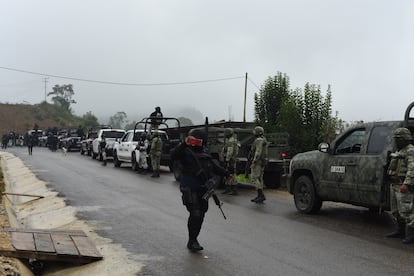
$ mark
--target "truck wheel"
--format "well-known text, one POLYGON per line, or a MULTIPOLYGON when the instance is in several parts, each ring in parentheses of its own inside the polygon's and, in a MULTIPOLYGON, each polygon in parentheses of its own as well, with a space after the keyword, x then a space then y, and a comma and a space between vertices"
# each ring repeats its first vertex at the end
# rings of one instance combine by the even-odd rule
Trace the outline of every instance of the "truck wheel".
POLYGON ((316 194, 314 186, 312 180, 307 176, 301 176, 295 181, 294 190, 294 199, 295 205, 298 211, 308 214, 317 213, 320 209, 322 205, 322 201, 320 199, 316 194))
POLYGON ((118 159, 116 151, 114 151, 113 154, 113 161, 114 167, 120 167, 121 165, 121 161, 118 160, 120 159, 118 159))
POLYGON ((178 180, 179 182, 180 178, 182 167, 181 163, 177 161, 174 161, 173 166, 173 173, 176 180, 177 182, 178 180))
POLYGON ((136 155, 137 154, 133 153, 131 158, 132 168, 133 171, 138 171, 139 168, 138 163, 136 160, 136 155))

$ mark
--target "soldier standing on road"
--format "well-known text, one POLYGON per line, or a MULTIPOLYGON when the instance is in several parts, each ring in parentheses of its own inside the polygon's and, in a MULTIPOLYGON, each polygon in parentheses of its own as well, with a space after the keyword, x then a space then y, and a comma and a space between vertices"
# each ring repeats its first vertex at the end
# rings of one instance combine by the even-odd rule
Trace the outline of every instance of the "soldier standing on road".
POLYGON ((152 177, 160 177, 159 170, 160 172, 160 165, 163 143, 158 131, 159 130, 155 130, 153 133, 153 137, 152 139, 150 151, 151 163, 153 172, 151 176, 152 177))
POLYGON ((237 183, 235 175, 236 173, 236 161, 238 154, 239 146, 239 142, 235 136, 233 128, 226 128, 224 132, 225 136, 225 141, 222 150, 221 154, 226 168, 231 175, 225 180, 225 190, 223 194, 237 195, 237 183))
POLYGON ((28 151, 29 155, 32 155, 34 142, 35 142, 34 135, 32 134, 27 134, 26 139, 27 143, 26 141, 28 147, 28 151))
POLYGON ((186 137, 185 142, 181 143, 171 151, 171 159, 179 161, 182 167, 181 173, 179 178, 183 204, 185 205, 189 215, 187 223, 189 238, 187 247, 190 251, 195 252, 203 250, 197 239, 201 229, 205 214, 208 209, 208 201, 202 197, 206 193, 207 189, 205 184, 207 180, 213 178, 215 174, 223 176, 228 176, 229 174, 225 169, 220 166, 217 161, 213 159, 211 155, 206 152, 203 142, 204 133, 200 132, 194 132, 192 136, 186 137))
POLYGON ((391 211, 396 220, 396 230, 386 235, 386 237, 393 238, 403 238, 402 243, 407 244, 414 243, 414 212, 413 208, 414 190, 414 146, 411 144, 412 138, 410 131, 406 128, 399 128, 394 131, 393 137, 397 148, 396 152, 391 154, 391 161, 388 169, 388 173, 390 180, 390 195, 391 211))
POLYGON ((106 142, 105 133, 102 133, 101 141, 100 141, 99 145, 101 157, 103 162, 102 165, 105 166, 107 165, 106 148, 106 142))
POLYGON ((251 166, 251 171, 252 181, 255 185, 258 194, 256 198, 255 198, 250 201, 257 203, 263 203, 266 199, 263 192, 264 185, 263 180, 264 169, 267 163, 268 153, 268 144, 266 139, 264 136, 264 130, 261 126, 256 126, 253 131, 256 138, 252 145, 251 150, 252 161, 251 166))

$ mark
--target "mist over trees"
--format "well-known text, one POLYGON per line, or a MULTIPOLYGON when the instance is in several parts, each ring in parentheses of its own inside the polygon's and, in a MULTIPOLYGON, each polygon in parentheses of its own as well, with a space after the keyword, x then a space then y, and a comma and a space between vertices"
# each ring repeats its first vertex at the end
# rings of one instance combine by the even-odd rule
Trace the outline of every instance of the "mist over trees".
POLYGON ((116 128, 121 129, 125 125, 127 117, 127 115, 124 111, 120 111, 118 112, 109 118, 108 124, 113 128, 116 128))
POLYGON ((325 141, 331 141, 342 128, 343 121, 338 118, 338 113, 332 116, 332 93, 329 85, 324 96, 319 85, 306 83, 303 89, 299 88, 291 89, 290 84, 289 77, 285 74, 278 72, 276 76, 268 78, 258 93, 254 94, 255 108, 255 119, 257 123, 265 128, 266 132, 288 132, 290 136, 290 144, 294 153, 315 149, 320 142, 325 141))

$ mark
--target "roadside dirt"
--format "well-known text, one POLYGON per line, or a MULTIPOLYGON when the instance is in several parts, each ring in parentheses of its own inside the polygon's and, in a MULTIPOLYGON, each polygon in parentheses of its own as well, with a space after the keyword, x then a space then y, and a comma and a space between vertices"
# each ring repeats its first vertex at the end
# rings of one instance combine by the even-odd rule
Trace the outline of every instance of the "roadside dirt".
MULTIPOLYGON (((4 205, 3 199, 3 195, 0 199, 0 249, 9 249, 13 248, 12 246, 12 242, 10 233, 3 231, 3 227, 10 227, 9 221, 4 205)), ((21 272, 19 271, 18 266, 16 259, 2 256, 0 254, 0 276, 20 276, 21 272)), ((0 167, 0 192, 4 192, 4 187, 3 176, 0 167)))

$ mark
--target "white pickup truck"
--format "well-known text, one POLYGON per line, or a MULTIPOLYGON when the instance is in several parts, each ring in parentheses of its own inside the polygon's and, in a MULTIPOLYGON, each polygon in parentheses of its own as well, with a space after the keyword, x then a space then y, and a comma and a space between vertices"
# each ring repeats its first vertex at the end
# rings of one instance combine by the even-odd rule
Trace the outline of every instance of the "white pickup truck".
MULTIPOLYGON (((114 162, 114 166, 117 167, 121 166, 121 163, 131 163, 133 170, 138 170, 139 154, 140 154, 139 149, 136 148, 139 142, 147 133, 144 129, 136 129, 134 130, 128 130, 122 138, 117 140, 114 145, 113 156, 114 162)), ((166 135, 165 131, 159 131, 162 140, 166 140, 166 135)))
POLYGON ((99 160, 102 161, 103 159, 103 150, 105 150, 107 158, 113 156, 113 146, 116 140, 116 139, 120 138, 125 134, 125 130, 120 129, 104 128, 106 129, 101 129, 98 131, 97 138, 94 139, 92 143, 92 159, 96 159, 99 155, 99 160), (106 136, 105 137, 106 143, 106 148, 102 150, 100 145, 102 140, 102 135, 106 136))

